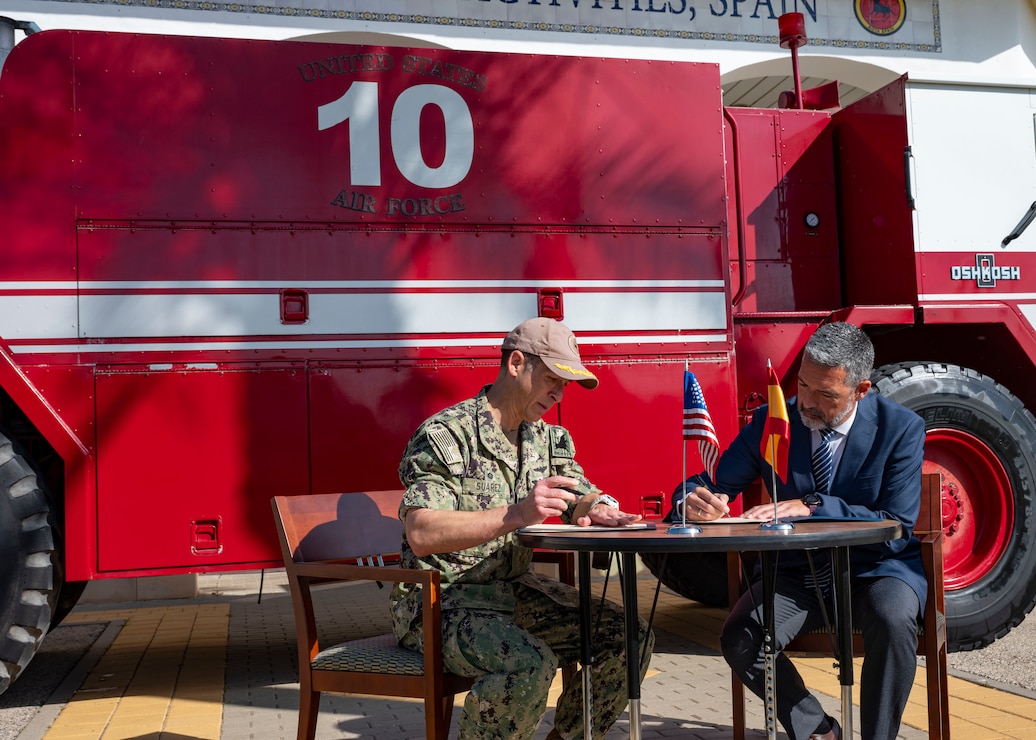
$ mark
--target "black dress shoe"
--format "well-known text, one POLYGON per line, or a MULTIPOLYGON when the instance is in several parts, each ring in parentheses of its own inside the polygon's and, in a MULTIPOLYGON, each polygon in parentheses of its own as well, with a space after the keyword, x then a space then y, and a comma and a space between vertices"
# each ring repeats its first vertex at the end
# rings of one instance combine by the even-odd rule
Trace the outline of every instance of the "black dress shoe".
POLYGON ((830 718, 831 728, 828 732, 820 734, 815 733, 809 736, 809 740, 841 740, 842 735, 841 728, 838 722, 832 718, 830 718))

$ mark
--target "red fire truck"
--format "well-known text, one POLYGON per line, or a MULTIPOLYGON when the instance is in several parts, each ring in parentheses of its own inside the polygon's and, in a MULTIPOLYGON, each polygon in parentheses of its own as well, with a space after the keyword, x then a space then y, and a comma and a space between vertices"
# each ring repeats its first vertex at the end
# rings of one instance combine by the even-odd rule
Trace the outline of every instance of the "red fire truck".
MULTIPOLYGON (((589 476, 631 509, 661 519, 682 473, 682 378, 687 365, 700 379, 722 442, 729 441, 766 394, 766 362, 771 360, 791 395, 801 345, 820 322, 843 319, 865 326, 878 348, 877 390, 916 410, 927 422, 926 468, 944 473, 948 631, 955 650, 985 645, 1021 621, 1036 600, 1036 439, 1033 330, 1024 305, 1033 256, 992 242, 963 252, 925 248, 915 239, 915 142, 908 135, 909 80, 901 79, 843 110, 724 108, 718 66, 705 64, 44 30, 16 45, 0 73, 0 570, 0 690, 28 663, 43 637, 92 579, 276 567, 279 561, 269 508, 270 496, 396 487, 399 455, 417 423, 436 410, 473 394, 495 376, 502 335, 532 314, 563 319, 580 337, 582 353, 602 382, 593 393, 574 388, 550 419, 570 428, 589 476)), ((693 598, 709 598, 708 578, 684 568, 660 574, 672 587, 693 598)))

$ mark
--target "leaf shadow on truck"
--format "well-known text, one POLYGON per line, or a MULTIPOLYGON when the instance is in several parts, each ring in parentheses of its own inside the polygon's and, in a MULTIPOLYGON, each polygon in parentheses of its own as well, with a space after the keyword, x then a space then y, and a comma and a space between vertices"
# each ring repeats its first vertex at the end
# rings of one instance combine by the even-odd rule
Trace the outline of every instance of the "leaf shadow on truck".
MULTIPOLYGON (((0 267, 0 377, 9 470, 41 470, 49 486, 12 471, 0 510, 10 570, 0 610, 1 656, 10 681, 87 579, 262 568, 279 562, 267 500, 274 494, 392 488, 405 441, 420 421, 490 381, 503 333, 534 313, 565 319, 603 384, 592 399, 566 398, 562 422, 572 430, 590 478, 633 510, 657 519, 679 474, 681 378, 688 363, 699 375, 722 439, 730 439, 764 390, 767 358, 790 386, 800 345, 819 322, 838 318, 862 324, 875 340, 880 365, 877 388, 926 416, 931 468, 943 473, 947 536, 948 633, 956 650, 984 645, 1023 619, 1036 597, 1034 551, 1032 334, 1019 301, 992 298, 978 281, 951 279, 955 266, 999 276, 988 256, 914 248, 910 146, 920 162, 925 147, 907 137, 908 81, 902 79, 842 110, 724 109, 718 65, 80 32, 46 31, 15 46, 0 77, 0 216, 6 244, 0 267)), ((715 601, 708 569, 672 560, 661 580, 688 597, 715 601)), ((1027 277, 1027 231, 994 261, 1027 277)))

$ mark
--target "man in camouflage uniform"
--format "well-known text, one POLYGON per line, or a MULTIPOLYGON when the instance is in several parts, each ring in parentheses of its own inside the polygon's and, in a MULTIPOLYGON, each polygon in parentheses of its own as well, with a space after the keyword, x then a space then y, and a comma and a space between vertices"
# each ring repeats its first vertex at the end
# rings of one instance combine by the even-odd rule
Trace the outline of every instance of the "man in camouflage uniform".
MULTIPOLYGON (((548 691, 560 664, 578 661, 580 644, 577 589, 531 571, 532 550, 519 544, 515 531, 557 515, 566 523, 622 526, 642 518, 620 511, 616 500, 589 484, 574 457, 574 445, 566 429, 545 423, 541 417, 559 400, 570 380, 592 390, 599 382, 581 363, 575 338, 565 326, 551 319, 537 318, 522 323, 503 340, 501 365, 496 380, 474 397, 432 416, 413 434, 399 468, 406 489, 399 513, 404 524, 402 566, 440 571, 442 576, 443 661, 447 671, 477 678, 466 699, 460 723, 460 738, 531 738, 545 712, 548 691)), ((627 702, 622 611, 608 602, 595 610, 593 685, 595 737, 602 737, 624 710, 627 702)), ((399 584, 391 595, 395 631, 402 645, 421 652, 421 594, 417 585, 399 584)), ((570 681, 558 702, 551 738, 582 738, 582 677, 570 681)), ((653 638, 642 619, 640 634, 642 679, 650 660, 653 638)))

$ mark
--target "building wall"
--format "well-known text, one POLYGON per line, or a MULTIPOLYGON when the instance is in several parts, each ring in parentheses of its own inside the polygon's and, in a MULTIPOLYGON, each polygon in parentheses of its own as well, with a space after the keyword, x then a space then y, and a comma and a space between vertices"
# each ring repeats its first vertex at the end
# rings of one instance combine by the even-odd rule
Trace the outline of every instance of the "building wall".
POLYGON ((357 34, 388 34, 405 37, 404 44, 434 44, 460 49, 690 60, 718 62, 725 77, 746 66, 776 59, 787 61, 788 52, 777 46, 778 16, 787 11, 803 12, 810 43, 800 51, 804 73, 810 74, 841 59, 925 78, 1036 84, 1036 68, 1031 59, 1036 48, 1036 0, 977 3, 967 0, 656 0, 378 0, 274 0, 264 3, 205 2, 177 0, 8 0, 3 14, 18 20, 32 21, 42 29, 64 28, 275 39, 333 34, 344 40, 357 40, 357 34))

